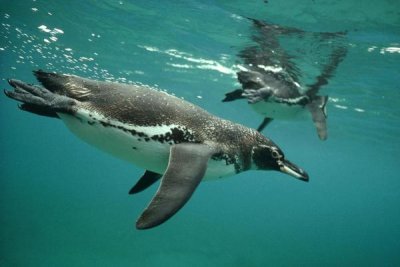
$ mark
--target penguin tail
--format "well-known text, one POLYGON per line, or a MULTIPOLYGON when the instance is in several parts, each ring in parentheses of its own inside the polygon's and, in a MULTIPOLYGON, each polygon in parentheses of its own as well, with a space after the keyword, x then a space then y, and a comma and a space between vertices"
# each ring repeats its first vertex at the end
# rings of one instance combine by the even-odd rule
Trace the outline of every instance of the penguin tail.
POLYGON ((49 72, 46 72, 40 69, 38 70, 33 71, 33 73, 37 79, 45 88, 54 93, 62 94, 66 95, 66 90, 64 89, 64 85, 68 83, 68 76, 66 75, 49 72))
POLYGON ((82 101, 89 100, 90 96, 100 91, 99 87, 96 81, 93 81, 73 75, 63 74, 48 72, 41 70, 37 70, 33 72, 39 82, 48 90, 56 94, 70 97, 77 100, 82 101))
POLYGON ((328 96, 315 96, 313 100, 309 103, 306 106, 310 112, 319 137, 322 141, 327 139, 327 122, 326 124, 327 114, 326 107, 328 99, 328 96))

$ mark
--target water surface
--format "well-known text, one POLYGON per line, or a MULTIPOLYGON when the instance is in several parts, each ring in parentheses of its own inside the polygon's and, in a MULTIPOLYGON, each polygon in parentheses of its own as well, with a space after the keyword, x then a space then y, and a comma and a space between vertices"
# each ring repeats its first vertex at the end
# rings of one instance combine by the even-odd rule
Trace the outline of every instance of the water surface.
POLYGON ((321 93, 329 95, 328 114, 329 139, 323 143, 318 139, 311 121, 275 121, 263 132, 281 146, 289 158, 307 170, 311 178, 310 183, 303 183, 279 173, 267 172, 247 172, 221 181, 202 183, 188 204, 171 220, 159 227, 148 231, 135 231, 134 222, 154 193, 156 186, 134 197, 126 194, 143 170, 98 151, 74 137, 61 122, 19 111, 15 103, 4 96, 0 98, 1 144, 0 215, 0 266, 380 266, 396 266, 400 264, 400 182, 399 177, 400 135, 400 17, 398 0, 363 3, 356 1, 251 1, 167 1, 12 1, 0 0, 0 83, 2 88, 9 88, 5 78, 15 78, 35 83, 31 70, 38 69, 69 73, 102 80, 145 83, 162 89, 193 102, 219 116, 256 128, 262 118, 251 110, 245 102, 221 103, 225 93, 237 87, 235 74, 240 63, 236 53, 251 43, 252 25, 245 17, 251 17, 282 25, 318 32, 348 31, 346 42, 349 52, 329 84, 321 93))

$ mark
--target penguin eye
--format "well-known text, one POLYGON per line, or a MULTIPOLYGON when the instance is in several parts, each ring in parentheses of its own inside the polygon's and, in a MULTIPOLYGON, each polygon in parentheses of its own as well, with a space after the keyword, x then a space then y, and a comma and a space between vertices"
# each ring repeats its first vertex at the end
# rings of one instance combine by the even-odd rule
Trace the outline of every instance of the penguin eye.
POLYGON ((280 164, 283 160, 283 154, 278 147, 265 145, 261 145, 254 147, 252 151, 252 158, 253 162, 257 168, 257 169, 268 170, 278 170, 280 167, 279 163, 280 164))
POLYGON ((283 155, 280 153, 279 152, 276 148, 272 147, 271 150, 271 154, 274 159, 278 159, 283 158, 283 155))

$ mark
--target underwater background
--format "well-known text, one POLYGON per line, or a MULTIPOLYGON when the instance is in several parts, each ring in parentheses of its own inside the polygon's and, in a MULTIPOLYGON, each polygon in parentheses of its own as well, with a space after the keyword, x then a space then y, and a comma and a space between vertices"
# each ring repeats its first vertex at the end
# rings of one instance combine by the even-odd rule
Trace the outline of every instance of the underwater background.
MULTIPOLYGON (((0 0, 0 86, 8 89, 7 78, 15 78, 36 84, 31 71, 37 69, 74 74, 95 79, 122 82, 139 82, 163 89, 198 105, 219 116, 255 128, 263 118, 253 111, 245 101, 221 103, 225 93, 237 88, 236 72, 240 63, 237 54, 245 45, 251 45, 252 24, 246 17, 317 32, 347 31, 346 39, 347 55, 321 93, 330 97, 328 104, 328 141, 319 141, 311 120, 297 121, 273 121, 263 133, 274 141, 284 150, 287 157, 310 173, 310 183, 305 183, 276 172, 246 172, 223 180, 202 183, 186 206, 169 221, 153 230, 137 231, 133 224, 156 190, 156 185, 138 195, 128 195, 128 191, 144 171, 99 151, 73 136, 61 121, 33 115, 19 110, 16 103, 3 95, 0 99, 0 266, 400 266, 400 2, 396 0, 372 1, 295 0, 243 1, 169 1, 127 0, 89 1, 0 0)), ((312 43, 300 43, 295 45, 313 47, 312 43)))

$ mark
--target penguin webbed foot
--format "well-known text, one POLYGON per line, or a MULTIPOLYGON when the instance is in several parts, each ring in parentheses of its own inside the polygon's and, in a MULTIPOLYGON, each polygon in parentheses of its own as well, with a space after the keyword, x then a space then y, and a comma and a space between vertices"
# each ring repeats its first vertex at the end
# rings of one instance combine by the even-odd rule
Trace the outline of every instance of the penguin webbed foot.
POLYGON ((225 94, 225 98, 221 101, 224 102, 228 102, 233 101, 238 99, 242 99, 245 97, 242 95, 243 91, 242 89, 237 89, 233 91, 225 94))
POLYGON ((54 113, 58 111, 68 113, 72 113, 72 106, 77 103, 75 100, 65 96, 60 95, 53 93, 47 89, 25 83, 19 80, 9 79, 8 82, 14 89, 13 91, 8 90, 4 90, 5 95, 10 98, 23 103, 22 105, 18 105, 20 109, 41 115, 50 116, 48 115, 55 116, 54 113))
POLYGON ((269 90, 266 88, 261 88, 259 89, 244 89, 244 91, 242 94, 247 100, 249 104, 254 104, 261 101, 268 99, 271 94, 270 90, 269 90))

